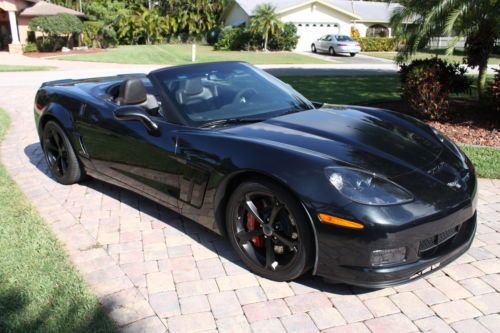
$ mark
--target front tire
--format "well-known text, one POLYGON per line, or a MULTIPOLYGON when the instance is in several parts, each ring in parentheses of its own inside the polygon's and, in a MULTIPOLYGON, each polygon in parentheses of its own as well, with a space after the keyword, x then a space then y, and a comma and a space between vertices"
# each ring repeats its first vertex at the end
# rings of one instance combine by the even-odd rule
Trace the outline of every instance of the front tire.
POLYGON ((352 57, 355 57, 356 55, 356 53, 350 53, 351 58, 352 57))
POLYGON ((312 53, 317 53, 317 50, 314 43, 313 45, 312 43, 311 48, 312 53))
POLYGON ((80 166, 78 159, 68 138, 64 131, 59 124, 54 121, 48 121, 43 128, 42 139, 42 146, 45 158, 51 174, 56 181, 61 184, 68 185, 76 183, 83 179, 84 174, 80 166))
POLYGON ((287 281, 295 279, 302 275, 311 267, 313 248, 313 240, 310 226, 303 208, 291 194, 281 187, 269 181, 263 180, 256 180, 243 183, 237 187, 229 200, 226 212, 226 229, 232 246, 246 265, 255 273, 266 278, 277 281, 287 281))

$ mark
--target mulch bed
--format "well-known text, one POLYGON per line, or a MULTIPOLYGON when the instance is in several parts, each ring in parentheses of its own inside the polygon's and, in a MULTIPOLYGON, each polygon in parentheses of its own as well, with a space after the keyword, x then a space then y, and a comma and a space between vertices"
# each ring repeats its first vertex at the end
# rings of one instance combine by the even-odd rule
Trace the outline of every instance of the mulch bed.
POLYGON ((25 56, 36 58, 44 58, 61 56, 75 54, 90 54, 95 53, 106 52, 106 50, 97 48, 91 48, 93 49, 83 50, 74 50, 67 52, 32 52, 24 53, 25 56))
POLYGON ((486 110, 480 105, 478 101, 463 99, 455 99, 450 101, 450 107, 448 112, 444 115, 442 120, 436 121, 435 120, 423 119, 421 115, 417 114, 403 101, 383 102, 370 104, 370 106, 388 109, 411 115, 416 117, 424 121, 431 126, 439 130, 454 141, 463 144, 477 145, 495 147, 500 147, 500 114, 496 114, 495 112, 486 110))

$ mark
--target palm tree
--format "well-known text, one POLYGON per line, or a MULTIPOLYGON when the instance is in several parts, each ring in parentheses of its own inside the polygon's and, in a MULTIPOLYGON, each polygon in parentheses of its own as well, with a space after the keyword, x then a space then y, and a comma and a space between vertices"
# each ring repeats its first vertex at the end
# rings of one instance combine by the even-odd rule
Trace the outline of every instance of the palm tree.
POLYGON ((270 33, 272 35, 276 33, 276 31, 280 30, 283 24, 275 10, 277 9, 270 4, 262 4, 258 6, 254 11, 251 23, 251 29, 253 32, 262 34, 264 41, 264 51, 267 51, 267 46, 270 33))
POLYGON ((454 37, 447 50, 447 54, 451 54, 457 43, 464 36, 466 40, 464 61, 469 67, 479 67, 478 86, 478 93, 480 98, 485 88, 488 59, 493 51, 495 42, 500 36, 500 21, 499 17, 500 7, 500 1, 496 0, 404 0, 405 7, 400 7, 393 12, 391 19, 391 25, 396 37, 403 45, 398 54, 398 61, 406 60, 420 49, 425 47, 431 38, 446 35, 454 37))

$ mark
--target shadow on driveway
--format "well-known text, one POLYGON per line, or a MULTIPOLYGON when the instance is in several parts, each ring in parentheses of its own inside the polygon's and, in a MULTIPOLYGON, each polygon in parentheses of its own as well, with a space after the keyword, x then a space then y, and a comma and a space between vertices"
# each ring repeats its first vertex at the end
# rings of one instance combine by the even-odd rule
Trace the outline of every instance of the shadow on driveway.
MULTIPOLYGON (((245 270, 248 270, 242 261, 241 261, 227 239, 193 221, 182 216, 176 212, 158 204, 140 195, 126 189, 92 178, 89 178, 80 184, 114 199, 130 207, 159 220, 159 221, 177 229, 179 231, 198 241, 201 245, 207 247, 207 243, 212 243, 214 246, 218 255, 245 270)), ((339 295, 360 294, 373 291, 369 289, 358 288, 332 282, 326 282, 323 278, 307 274, 292 282, 301 285, 306 288, 311 288, 323 292, 339 295)), ((42 173, 46 176, 52 179, 46 163, 39 143, 33 143, 25 147, 24 152, 32 164, 42 173)))

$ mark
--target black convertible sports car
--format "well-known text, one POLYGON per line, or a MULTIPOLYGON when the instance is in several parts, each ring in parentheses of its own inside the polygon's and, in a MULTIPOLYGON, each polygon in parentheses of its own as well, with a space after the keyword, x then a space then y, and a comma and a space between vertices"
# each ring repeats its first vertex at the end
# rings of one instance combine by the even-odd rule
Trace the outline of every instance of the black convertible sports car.
POLYGON ((377 288, 410 281, 449 263, 468 249, 475 233, 477 187, 474 167, 457 146, 437 131, 416 119, 390 111, 366 107, 325 105, 311 102, 280 80, 248 64, 239 62, 221 62, 180 66, 156 70, 147 75, 128 75, 95 79, 54 81, 43 84, 35 97, 35 120, 46 159, 54 178, 62 184, 73 184, 88 175, 139 193, 227 237, 240 257, 252 271, 267 278, 281 281, 295 279, 308 271, 338 282, 377 288))

